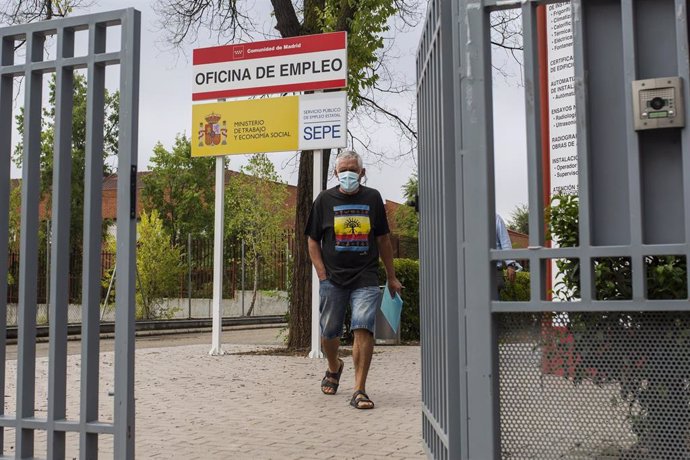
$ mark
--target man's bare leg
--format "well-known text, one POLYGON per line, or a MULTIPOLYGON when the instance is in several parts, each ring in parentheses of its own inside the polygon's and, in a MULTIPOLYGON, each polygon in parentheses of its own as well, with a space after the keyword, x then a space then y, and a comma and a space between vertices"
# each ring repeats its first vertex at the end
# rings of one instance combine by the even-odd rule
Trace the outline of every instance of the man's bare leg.
MULTIPOLYGON (((374 345, 374 338, 372 333, 365 329, 356 329, 354 332, 353 357, 353 361, 355 369, 355 382, 354 391, 359 391, 366 392, 366 382, 372 358, 374 345)), ((366 407, 373 406, 373 403, 363 403, 359 404, 366 407)))
MULTIPOLYGON (((328 339, 322 338, 321 341, 323 351, 328 361, 329 372, 333 373, 337 373, 340 367, 340 361, 338 358, 338 353, 340 342, 340 338, 328 339)), ((334 394, 336 390, 326 386, 323 391, 329 394, 334 394)), ((338 383, 335 379, 331 378, 327 379, 333 383, 338 383)))

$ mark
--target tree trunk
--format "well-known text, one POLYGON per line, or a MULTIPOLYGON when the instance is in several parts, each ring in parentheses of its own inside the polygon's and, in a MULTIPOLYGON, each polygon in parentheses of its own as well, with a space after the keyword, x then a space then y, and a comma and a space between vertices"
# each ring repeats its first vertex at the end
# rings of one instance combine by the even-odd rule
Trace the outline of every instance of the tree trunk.
POLYGON ((245 316, 251 316, 254 309, 257 296, 259 281, 259 258, 255 252, 254 261, 254 274, 253 293, 251 302, 250 307, 245 316))
POLYGON ((311 338, 311 309, 312 269, 307 247, 307 237, 303 234, 312 202, 312 181, 313 155, 311 151, 303 151, 300 156, 295 223, 295 241, 293 257, 294 263, 290 291, 288 349, 299 349, 309 347, 311 338))
POLYGON ((333 171, 329 169, 329 164, 331 152, 331 149, 323 149, 323 162, 322 173, 323 175, 322 186, 321 188, 325 190, 327 186, 328 181, 333 171))
POLYGON ((298 36, 301 32, 301 27, 293 5, 292 0, 271 0, 274 10, 277 23, 276 28, 280 33, 283 38, 298 36))

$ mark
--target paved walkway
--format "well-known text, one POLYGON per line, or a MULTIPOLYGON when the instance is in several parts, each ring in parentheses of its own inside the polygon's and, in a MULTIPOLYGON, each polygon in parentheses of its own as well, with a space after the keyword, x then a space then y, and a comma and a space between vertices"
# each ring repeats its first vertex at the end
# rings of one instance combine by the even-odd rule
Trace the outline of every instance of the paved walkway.
MULTIPOLYGON (((352 391, 353 373, 351 359, 347 358, 339 393, 335 396, 322 396, 318 385, 325 369, 325 361, 293 356, 247 354, 277 342, 277 329, 226 333, 225 343, 239 342, 224 347, 228 355, 216 357, 208 356, 210 335, 183 336, 143 339, 136 352, 136 452, 139 459, 324 459, 393 459, 424 458, 421 439, 420 366, 420 347, 378 347, 374 357, 367 390, 378 407, 371 411, 357 411, 348 405, 352 391), (263 345, 251 345, 252 340, 263 345)), ((112 352, 108 351, 101 355, 101 420, 112 420, 112 398, 107 395, 112 388, 112 352)), ((78 408, 79 354, 69 356, 68 395, 68 417, 76 418, 78 408)), ((47 361, 41 357, 37 365, 37 417, 45 417, 47 361)), ((69 458, 78 457, 77 434, 68 434, 69 458)), ((112 441, 105 436, 99 445, 104 458, 112 458, 112 441)), ((16 382, 14 361, 7 360, 7 387, 16 382)), ((44 458, 46 437, 37 432, 36 454, 44 458)), ((14 388, 7 388, 6 413, 14 413, 14 388)), ((13 444, 14 433, 8 430, 7 448, 13 444)))

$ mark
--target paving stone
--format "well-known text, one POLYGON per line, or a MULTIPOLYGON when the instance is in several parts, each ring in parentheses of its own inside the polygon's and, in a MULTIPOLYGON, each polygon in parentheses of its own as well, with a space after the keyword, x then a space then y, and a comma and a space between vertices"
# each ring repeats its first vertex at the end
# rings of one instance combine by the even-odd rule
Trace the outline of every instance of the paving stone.
MULTIPOLYGON (((420 347, 377 347, 367 384, 367 392, 376 404, 376 410, 360 411, 349 406, 354 377, 351 359, 346 359, 340 387, 336 396, 323 395, 318 387, 326 365, 325 361, 296 356, 240 354, 266 348, 248 344, 224 345, 227 355, 216 357, 208 356, 209 344, 185 344, 155 348, 149 337, 145 348, 136 348, 136 458, 262 459, 315 458, 425 458, 421 442, 420 347)), ((112 399, 107 392, 113 388, 112 351, 101 352, 100 395, 99 407, 102 420, 112 420, 112 399)), ((79 414, 79 354, 68 356, 68 366, 75 378, 68 379, 68 414, 79 414)), ((8 360, 6 364, 8 385, 4 411, 11 415, 15 408, 16 361, 8 360)), ((37 410, 46 411, 46 378, 37 379, 37 410)), ((102 437, 99 446, 102 458, 112 457, 112 438, 102 437)), ((36 375, 47 375, 47 358, 38 358, 36 375)), ((36 452, 45 451, 45 435, 36 432, 36 452)), ((67 438, 69 452, 78 452, 78 435, 67 438)), ((13 452, 14 433, 6 438, 6 452, 13 452)))

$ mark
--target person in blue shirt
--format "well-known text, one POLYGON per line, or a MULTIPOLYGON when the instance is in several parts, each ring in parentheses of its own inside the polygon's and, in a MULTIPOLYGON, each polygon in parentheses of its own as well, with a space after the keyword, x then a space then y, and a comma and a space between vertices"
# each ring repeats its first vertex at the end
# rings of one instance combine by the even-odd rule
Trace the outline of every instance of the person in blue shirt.
MULTIPOLYGON (((516 261, 508 259, 510 260, 499 261, 497 262, 496 279, 497 288, 499 293, 505 286, 505 281, 503 275, 503 266, 506 265, 506 277, 509 283, 514 283, 516 276, 516 272, 522 268, 516 261)), ((505 223, 500 215, 496 214, 496 249, 503 250, 512 249, 512 244, 505 223)))

